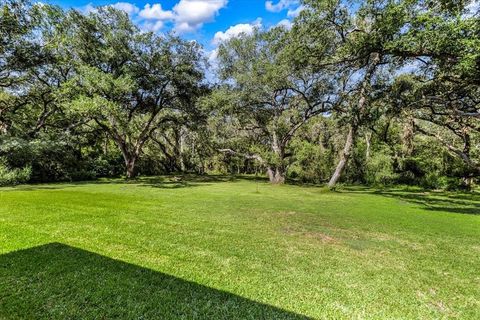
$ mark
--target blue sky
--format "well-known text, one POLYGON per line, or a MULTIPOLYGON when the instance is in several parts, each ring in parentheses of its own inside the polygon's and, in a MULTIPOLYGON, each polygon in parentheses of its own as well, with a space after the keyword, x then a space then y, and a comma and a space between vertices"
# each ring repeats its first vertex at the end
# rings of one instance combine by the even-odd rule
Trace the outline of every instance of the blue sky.
POLYGON ((302 9, 298 0, 275 0, 271 1, 259 0, 160 0, 154 1, 132 0, 128 1, 90 0, 50 0, 49 3, 59 5, 65 8, 74 8, 87 12, 97 6, 112 5, 129 13, 132 19, 141 29, 158 32, 167 32, 173 30, 184 38, 190 40, 196 40, 204 45, 205 49, 212 52, 221 41, 229 38, 241 32, 251 32, 254 27, 270 28, 280 23, 288 26, 293 17, 302 9))

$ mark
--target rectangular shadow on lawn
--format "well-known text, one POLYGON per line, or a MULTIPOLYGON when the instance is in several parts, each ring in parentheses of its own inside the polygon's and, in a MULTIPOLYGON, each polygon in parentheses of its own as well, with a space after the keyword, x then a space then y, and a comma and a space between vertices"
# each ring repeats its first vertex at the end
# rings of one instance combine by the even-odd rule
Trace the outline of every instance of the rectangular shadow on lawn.
POLYGON ((58 243, 53 243, 41 246, 0 255, 0 319, 37 319, 41 318, 56 319, 206 319, 308 319, 306 317, 211 288, 151 270, 116 260, 90 252, 58 243))

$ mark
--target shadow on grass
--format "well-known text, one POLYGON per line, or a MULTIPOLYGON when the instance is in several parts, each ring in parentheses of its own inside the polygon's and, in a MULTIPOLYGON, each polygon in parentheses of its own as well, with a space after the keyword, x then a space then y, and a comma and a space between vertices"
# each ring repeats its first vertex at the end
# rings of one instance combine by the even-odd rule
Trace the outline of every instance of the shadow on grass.
POLYGON ((480 193, 476 192, 465 193, 461 192, 442 192, 422 190, 419 189, 411 190, 404 188, 376 189, 372 189, 364 187, 348 187, 344 190, 351 193, 362 193, 375 194, 388 197, 391 197, 399 200, 418 205, 424 209, 430 211, 446 212, 453 213, 475 215, 480 215, 480 193))
POLYGON ((52 243, 41 246, 5 254, 0 257, 0 318, 5 319, 181 319, 309 319, 303 316, 238 296, 147 269, 59 243, 52 243))
POLYGON ((24 191, 47 190, 56 190, 86 185, 120 184, 131 185, 137 185, 141 186, 165 189, 172 189, 202 186, 208 185, 208 183, 212 183, 244 181, 267 181, 267 179, 262 177, 249 176, 245 175, 206 175, 184 174, 180 174, 178 175, 155 176, 149 177, 141 177, 131 180, 127 180, 120 178, 99 179, 90 181, 68 182, 63 182, 47 184, 35 184, 21 185, 3 188, 0 188, 0 191, 4 192, 9 191, 24 191))
POLYGON ((211 175, 191 175, 185 174, 183 175, 155 176, 153 177, 142 177, 127 183, 138 184, 142 186, 165 189, 171 189, 192 187, 209 185, 211 183, 227 182, 231 181, 235 181, 238 179, 233 176, 211 175))

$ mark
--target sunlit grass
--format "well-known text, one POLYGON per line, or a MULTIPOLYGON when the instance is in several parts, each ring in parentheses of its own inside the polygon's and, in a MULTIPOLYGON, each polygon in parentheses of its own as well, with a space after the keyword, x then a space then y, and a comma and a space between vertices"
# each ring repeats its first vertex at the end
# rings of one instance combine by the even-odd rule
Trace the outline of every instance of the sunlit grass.
POLYGON ((432 319, 445 318, 480 319, 480 195, 397 190, 344 189, 338 192, 327 192, 320 187, 271 186, 264 182, 216 177, 205 179, 191 177, 145 179, 132 183, 114 180, 97 183, 36 185, 0 189, 0 318, 93 318, 97 316, 134 318, 147 317, 182 318, 272 318, 304 316, 318 318, 387 318, 432 319), (11 252, 43 245, 48 245, 16 253, 11 252), (163 286, 169 278, 175 285, 163 286))

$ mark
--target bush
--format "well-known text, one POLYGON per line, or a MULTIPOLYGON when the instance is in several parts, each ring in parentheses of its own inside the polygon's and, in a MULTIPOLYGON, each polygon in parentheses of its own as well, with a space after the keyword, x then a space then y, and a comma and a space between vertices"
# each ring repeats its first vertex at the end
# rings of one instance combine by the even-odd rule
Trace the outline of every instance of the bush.
POLYGON ((31 174, 31 167, 26 167, 22 169, 10 169, 6 164, 4 159, 0 159, 0 186, 14 185, 28 182, 30 178, 31 174))
POLYGON ((393 158, 391 152, 388 148, 384 148, 374 152, 368 161, 366 167, 366 179, 367 183, 375 185, 388 185, 394 183, 398 176, 394 171, 393 158))
POLYGON ((288 177, 305 183, 321 183, 327 181, 334 169, 335 161, 334 163, 335 156, 332 151, 333 150, 322 148, 316 143, 296 139, 292 143, 292 152, 294 155, 292 158, 292 162, 288 170, 288 177))
POLYGON ((122 173, 123 169, 116 153, 113 153, 106 159, 97 153, 86 148, 80 148, 70 136, 53 137, 53 138, 43 136, 30 141, 14 138, 5 138, 0 141, 0 156, 3 160, 4 167, 8 168, 8 171, 19 172, 27 167, 31 168, 30 181, 35 182, 66 181, 92 180, 99 176, 111 176, 119 173, 118 167, 120 167, 122 173))

